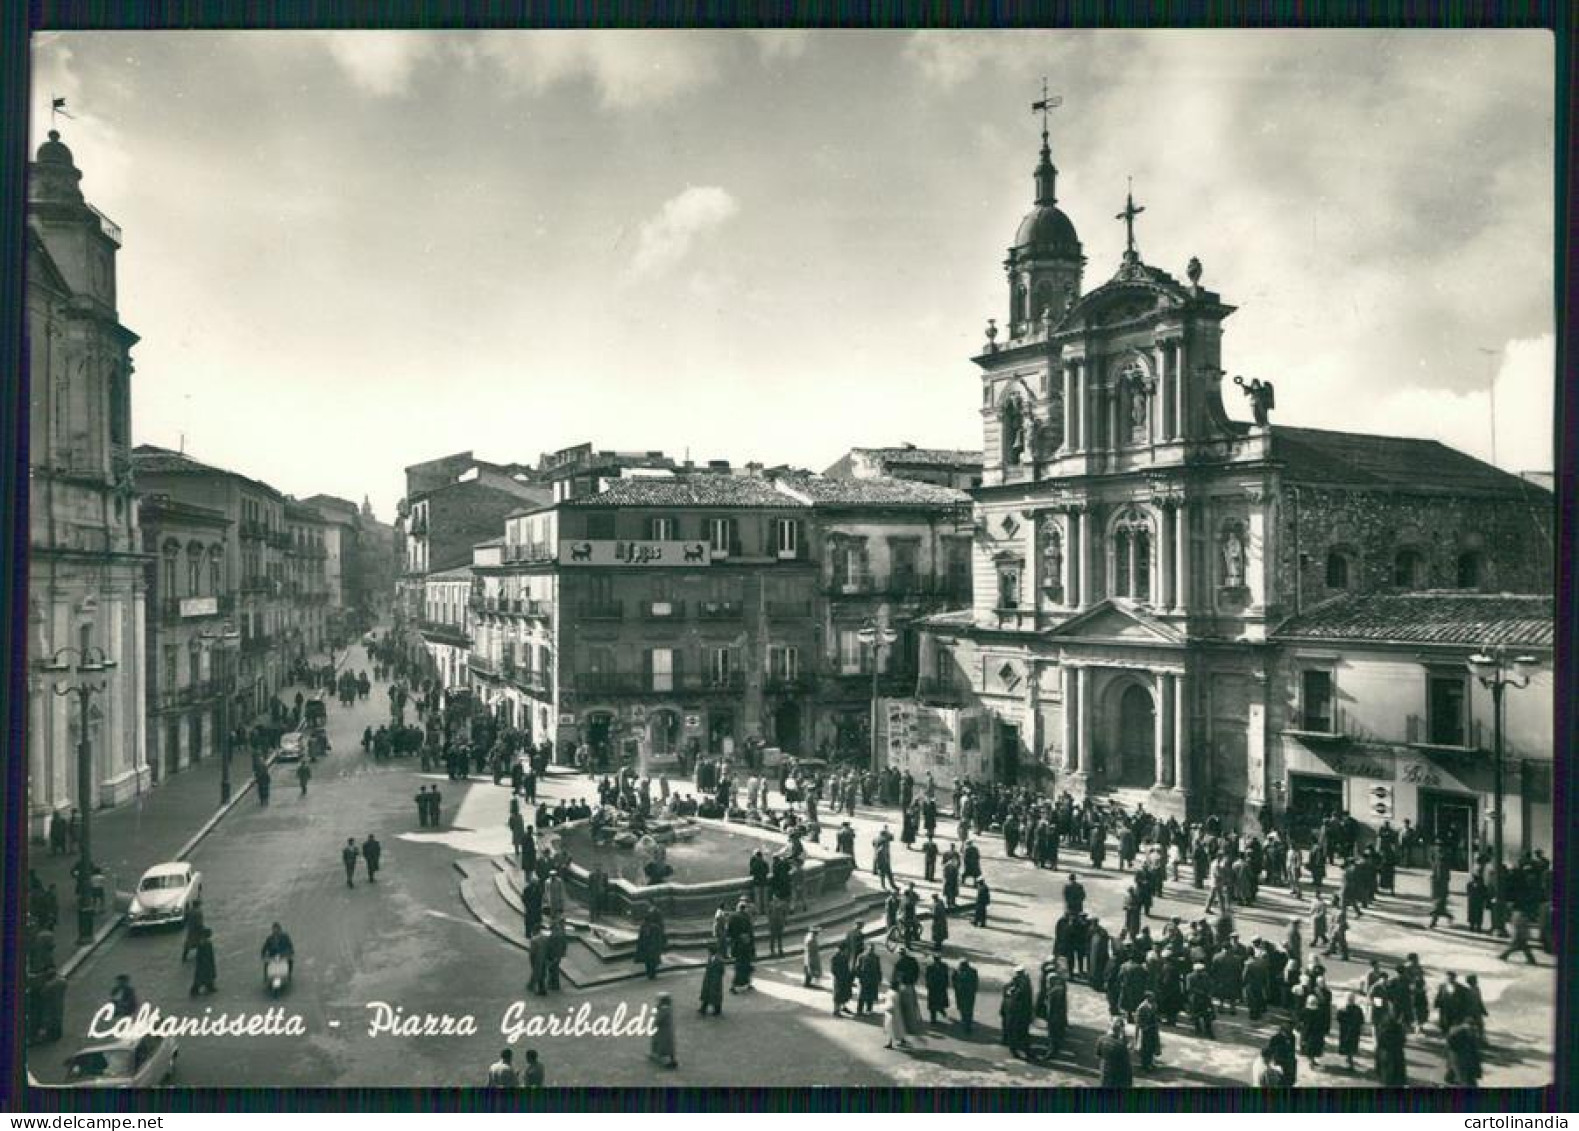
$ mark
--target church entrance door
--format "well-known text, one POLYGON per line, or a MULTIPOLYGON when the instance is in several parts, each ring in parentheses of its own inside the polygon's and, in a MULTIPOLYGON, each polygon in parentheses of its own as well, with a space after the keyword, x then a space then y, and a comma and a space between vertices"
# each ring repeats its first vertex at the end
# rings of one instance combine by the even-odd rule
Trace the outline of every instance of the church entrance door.
POLYGON ((1148 787, 1154 784, 1155 768, 1155 707, 1150 691, 1138 684, 1131 684, 1122 691, 1119 703, 1118 758, 1116 785, 1148 787))

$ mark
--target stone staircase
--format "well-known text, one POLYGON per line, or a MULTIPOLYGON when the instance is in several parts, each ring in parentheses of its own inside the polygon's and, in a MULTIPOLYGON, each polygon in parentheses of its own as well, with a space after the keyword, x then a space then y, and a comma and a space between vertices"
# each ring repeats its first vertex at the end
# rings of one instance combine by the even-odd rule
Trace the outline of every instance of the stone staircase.
MULTIPOLYGON (((633 923, 612 916, 594 923, 587 919, 584 905, 567 904, 566 922, 569 945, 560 972, 574 988, 588 988, 645 976, 635 959, 636 932, 633 923)), ((463 904, 478 922, 506 943, 524 952, 528 947, 523 932, 522 873, 510 857, 472 857, 455 861, 463 904)), ((882 914, 886 895, 862 876, 854 876, 838 894, 788 916, 784 933, 786 957, 802 953, 804 935, 813 923, 822 926, 825 948, 831 948, 855 922, 864 922, 868 938, 881 938, 887 933, 882 914)), ((668 948, 663 955, 662 970, 704 967, 713 936, 711 919, 666 922, 668 948)), ((760 962, 772 961, 766 954, 766 924, 759 914, 756 926, 760 962)))

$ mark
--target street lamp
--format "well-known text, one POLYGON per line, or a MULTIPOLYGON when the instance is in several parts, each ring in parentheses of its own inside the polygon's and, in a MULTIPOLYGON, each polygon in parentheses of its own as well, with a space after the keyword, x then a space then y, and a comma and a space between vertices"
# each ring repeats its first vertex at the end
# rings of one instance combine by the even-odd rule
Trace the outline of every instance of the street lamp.
POLYGON ((89 700, 92 695, 106 690, 108 679, 94 678, 115 668, 117 663, 100 648, 89 646, 82 649, 69 647, 58 649, 42 667, 49 672, 71 672, 76 681, 57 683, 53 689, 57 696, 76 696, 79 709, 79 738, 77 754, 77 780, 81 820, 76 887, 78 918, 79 946, 92 942, 95 912, 93 905, 91 830, 93 806, 92 781, 93 773, 89 729, 89 700))
POLYGON ((1467 661, 1468 670, 1492 693, 1494 732, 1494 817, 1493 822, 1494 850, 1493 927, 1498 934, 1504 933, 1507 916, 1504 901, 1504 781, 1503 772, 1504 746, 1504 692, 1507 687, 1524 688, 1530 683, 1533 668, 1539 663, 1535 657, 1526 655, 1510 657, 1504 647, 1499 645, 1488 652, 1471 655, 1467 661))
POLYGON ((878 743, 878 729, 879 677, 881 649, 892 646, 898 639, 897 632, 869 618, 857 633, 858 638, 864 646, 871 650, 872 662, 871 720, 870 724, 871 768, 875 772, 881 769, 880 751, 878 743))
POLYGON ((231 765, 233 741, 230 724, 230 710, 233 688, 228 657, 232 649, 237 648, 242 634, 228 621, 224 621, 216 632, 200 632, 198 638, 203 649, 212 656, 217 651, 220 661, 221 716, 218 737, 221 744, 221 766, 220 805, 228 804, 232 796, 231 765))

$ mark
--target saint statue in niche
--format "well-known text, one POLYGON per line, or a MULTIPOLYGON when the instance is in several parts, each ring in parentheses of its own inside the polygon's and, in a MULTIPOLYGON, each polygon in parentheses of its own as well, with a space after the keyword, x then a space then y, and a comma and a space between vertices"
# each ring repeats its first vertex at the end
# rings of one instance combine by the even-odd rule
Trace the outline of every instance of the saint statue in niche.
POLYGON ((1022 409, 1016 396, 1010 395, 1004 400, 1001 412, 1004 457, 1007 463, 1019 463, 1025 448, 1025 423, 1022 409))
POLYGON ((1063 560, 1060 531, 1050 522, 1043 530, 1042 547, 1042 569, 1043 585, 1056 596, 1062 593, 1062 572, 1063 560))
POLYGON ((1231 588, 1243 587, 1245 570, 1245 550, 1242 535, 1237 527, 1229 527, 1224 536, 1222 550, 1224 566, 1224 586, 1231 588))

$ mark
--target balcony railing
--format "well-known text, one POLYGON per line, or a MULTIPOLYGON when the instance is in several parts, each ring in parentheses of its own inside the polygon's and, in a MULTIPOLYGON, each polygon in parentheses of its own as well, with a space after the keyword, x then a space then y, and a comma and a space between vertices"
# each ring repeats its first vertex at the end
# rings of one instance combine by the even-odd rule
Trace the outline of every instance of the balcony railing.
POLYGON ((243 539, 264 539, 266 529, 262 523, 254 520, 243 520, 238 526, 238 536, 243 539))
POLYGON ((767 602, 767 613, 770 619, 783 620, 808 619, 812 614, 812 603, 808 601, 789 601, 785 602, 767 602))
POLYGON ((512 663, 503 664, 501 673, 504 679, 522 689, 532 693, 546 696, 552 694, 552 678, 547 673, 518 666, 512 663))
POLYGON ((680 692, 703 693, 736 693, 744 687, 744 673, 733 672, 723 676, 685 674, 681 675, 656 673, 578 673, 567 678, 567 686, 580 695, 616 694, 631 695, 670 694, 680 692))
POLYGON ((828 578, 823 587, 825 592, 832 595, 866 595, 875 592, 874 576, 869 573, 859 574, 839 574, 828 578))
POLYGON ((934 678, 920 680, 916 690, 918 698, 935 703, 948 705, 962 703, 968 698, 971 692, 970 688, 957 681, 934 678))
POLYGON ((469 670, 474 674, 485 677, 496 678, 499 674, 499 666, 483 654, 474 651, 469 654, 468 663, 469 670))
POLYGON ((623 618, 623 603, 618 601, 610 602, 584 602, 578 608, 578 617, 583 620, 619 620, 623 618))
POLYGON ((470 639, 463 628, 459 625, 448 622, 425 620, 419 621, 419 629, 424 635, 460 644, 468 644, 470 639))
POLYGON ((769 675, 765 684, 765 689, 770 692, 774 692, 782 694, 795 693, 807 693, 813 689, 815 680, 808 674, 787 674, 769 675))
POLYGON ((645 619, 656 620, 676 620, 683 619, 685 612, 685 603, 681 601, 652 601, 642 603, 642 615, 645 619))
POLYGON ((267 593, 273 591, 274 585, 271 579, 261 576, 243 578, 239 588, 242 593, 267 593))
POLYGON ((742 604, 737 601, 704 601, 698 603, 697 610, 699 618, 713 620, 728 620, 739 619, 742 615, 742 604))
POLYGON ((505 544, 502 560, 506 562, 530 562, 553 561, 556 556, 556 548, 552 543, 505 544))

